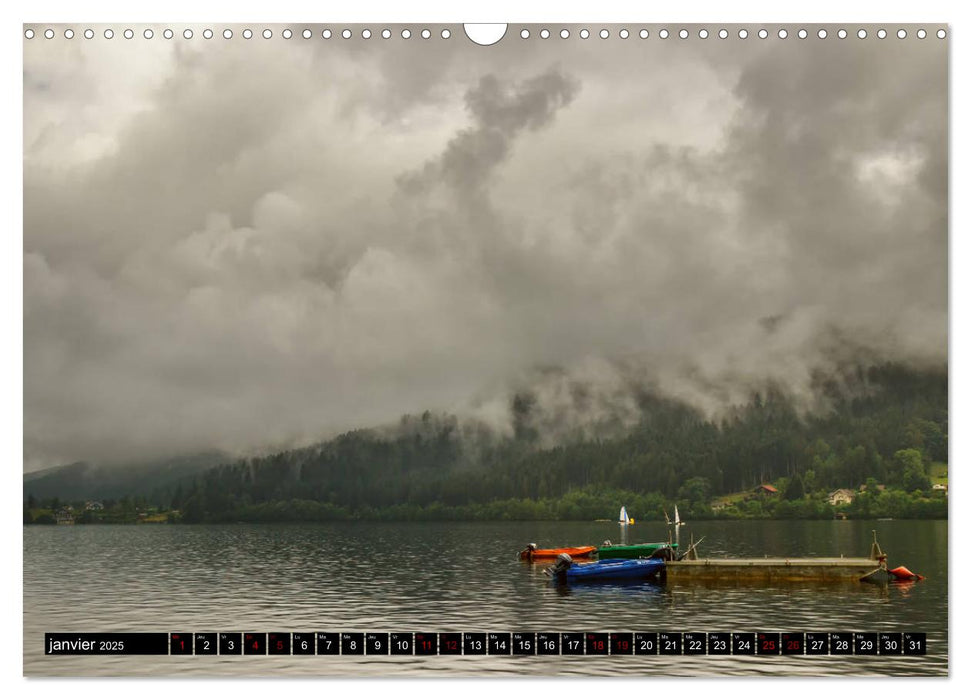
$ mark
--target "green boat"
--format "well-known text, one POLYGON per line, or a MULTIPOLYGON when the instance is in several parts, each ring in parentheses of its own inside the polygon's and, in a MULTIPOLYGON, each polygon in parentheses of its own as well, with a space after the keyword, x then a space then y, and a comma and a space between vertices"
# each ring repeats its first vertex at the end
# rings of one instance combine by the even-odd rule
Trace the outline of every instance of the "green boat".
MULTIPOLYGON (((608 541, 598 547, 597 552, 599 559, 625 559, 650 558, 658 549, 669 546, 667 542, 647 543, 643 543, 627 545, 614 545, 608 541)), ((678 545, 674 543, 670 545, 673 549, 677 549, 678 545)))

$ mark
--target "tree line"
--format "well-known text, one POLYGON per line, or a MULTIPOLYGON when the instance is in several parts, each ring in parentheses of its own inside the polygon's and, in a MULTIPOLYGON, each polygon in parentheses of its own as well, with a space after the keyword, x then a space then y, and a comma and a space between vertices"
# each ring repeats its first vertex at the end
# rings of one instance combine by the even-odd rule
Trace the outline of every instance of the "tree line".
POLYGON ((586 519, 612 517, 621 502, 642 519, 660 517, 666 503, 678 502, 688 517, 833 517, 825 494, 835 488, 857 489, 869 480, 882 487, 843 509, 852 516, 895 517, 947 517, 944 496, 930 493, 929 465, 947 461, 947 370, 917 370, 892 364, 845 372, 838 380, 820 376, 816 388, 823 408, 805 414, 783 389, 768 386, 718 420, 708 419, 688 404, 646 392, 640 399, 641 421, 624 435, 594 439, 580 439, 545 448, 530 419, 536 403, 526 394, 515 397, 514 434, 501 437, 481 426, 447 415, 404 416, 395 431, 357 430, 311 447, 223 464, 176 488, 168 501, 185 522, 352 519, 586 519), (711 510, 711 499, 722 494, 747 491, 762 483, 773 483, 783 492, 774 500, 748 499, 721 512, 711 510))

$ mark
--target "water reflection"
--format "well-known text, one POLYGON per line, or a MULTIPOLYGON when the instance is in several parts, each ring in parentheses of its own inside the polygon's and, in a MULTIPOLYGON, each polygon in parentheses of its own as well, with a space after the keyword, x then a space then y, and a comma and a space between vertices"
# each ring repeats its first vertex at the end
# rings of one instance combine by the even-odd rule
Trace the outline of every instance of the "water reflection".
MULTIPOLYGON (((324 525, 136 527, 117 526, 35 527, 24 528, 24 600, 25 670, 26 674, 353 675, 532 673, 600 675, 621 673, 750 675, 765 672, 811 674, 942 674, 947 672, 947 526, 945 522, 880 522, 880 541, 894 566, 901 563, 928 576, 927 580, 887 585, 794 583, 766 585, 708 582, 675 585, 643 582, 556 587, 542 571, 550 562, 521 562, 515 557, 524 542, 594 544, 617 537, 617 523, 345 523, 324 525), (336 657, 284 658, 43 657, 43 631, 315 631, 539 631, 648 631, 662 628, 689 631, 828 631, 923 631, 929 635, 926 658, 827 657, 772 661, 734 657, 622 659, 583 657, 546 659, 437 657, 397 659, 336 657)), ((708 556, 858 556, 868 552, 872 524, 861 522, 754 522, 694 523, 684 536, 706 537, 702 548, 708 556)), ((659 541, 667 538, 663 524, 636 523, 631 541, 659 541)))
POLYGON ((560 584, 550 578, 548 584, 558 595, 565 597, 573 596, 580 599, 600 600, 604 602, 629 604, 637 601, 653 605, 667 592, 664 586, 655 582, 633 581, 628 583, 622 582, 598 583, 560 584), (650 598, 656 599, 653 603, 650 598))

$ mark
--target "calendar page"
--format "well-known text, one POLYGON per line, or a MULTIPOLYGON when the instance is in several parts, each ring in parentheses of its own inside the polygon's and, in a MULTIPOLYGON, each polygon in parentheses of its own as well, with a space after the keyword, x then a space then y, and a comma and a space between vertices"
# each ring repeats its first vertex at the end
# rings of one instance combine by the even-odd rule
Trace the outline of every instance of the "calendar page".
POLYGON ((949 25, 942 23, 188 23, 26 23, 23 27, 23 673, 27 676, 239 677, 722 676, 947 676, 948 668, 949 25))

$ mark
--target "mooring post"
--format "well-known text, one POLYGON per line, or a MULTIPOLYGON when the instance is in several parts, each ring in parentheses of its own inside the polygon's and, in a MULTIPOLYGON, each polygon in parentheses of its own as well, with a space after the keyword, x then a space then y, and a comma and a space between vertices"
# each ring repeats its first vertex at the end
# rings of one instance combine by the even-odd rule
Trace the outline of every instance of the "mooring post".
POLYGON ((873 536, 873 540, 871 548, 870 558, 876 560, 885 560, 886 556, 882 551, 879 544, 877 540, 877 534, 875 529, 871 531, 873 536))

